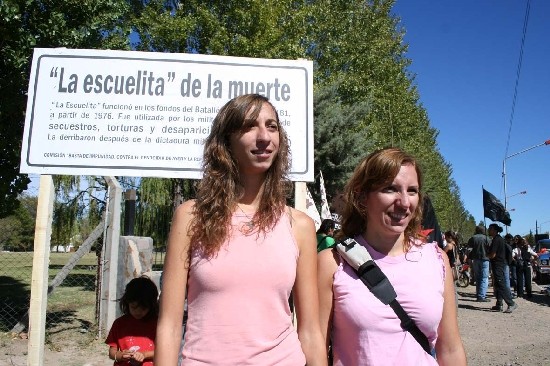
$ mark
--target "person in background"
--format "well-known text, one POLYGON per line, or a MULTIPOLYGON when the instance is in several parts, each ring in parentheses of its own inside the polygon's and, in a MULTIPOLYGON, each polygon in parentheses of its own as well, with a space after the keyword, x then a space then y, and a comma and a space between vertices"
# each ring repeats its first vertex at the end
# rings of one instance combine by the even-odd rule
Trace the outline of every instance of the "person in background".
POLYGON ((506 253, 506 244, 503 238, 498 234, 502 232, 502 228, 497 224, 491 223, 488 230, 489 235, 492 239, 487 257, 491 260, 491 265, 493 272, 493 280, 495 289, 496 303, 492 308, 492 310, 501 311, 503 310, 503 299, 508 306, 504 313, 511 313, 517 308, 517 304, 513 300, 509 285, 506 282, 505 271, 508 269, 506 253))
POLYGON ((490 300, 486 298, 487 294, 489 273, 489 259, 487 255, 489 248, 489 240, 485 234, 485 227, 480 225, 476 226, 474 235, 468 240, 468 245, 471 249, 470 258, 473 262, 473 266, 475 274, 476 292, 476 302, 489 302, 490 300))
POLYGON ((317 253, 332 246, 336 243, 333 237, 335 229, 335 222, 331 219, 324 219, 321 224, 316 234, 317 240, 317 253))
POLYGON ((514 255, 516 260, 517 274, 517 296, 521 297, 532 298, 532 261, 538 257, 537 255, 524 238, 517 234, 514 239, 516 244, 514 251, 514 255), (524 294, 524 285, 525 289, 526 294, 524 294))
POLYGON ((139 365, 144 366, 153 366, 153 360, 155 348, 155 341, 158 311, 158 290, 154 282, 147 277, 141 277, 132 279, 126 286, 125 291, 120 301, 120 309, 124 315, 116 319, 113 323, 105 343, 109 345, 109 358, 114 359, 114 366, 124 366, 128 365, 135 366, 139 365))
POLYGON ((515 247, 514 236, 508 233, 504 237, 505 243, 506 243, 508 270, 505 274, 507 275, 507 282, 511 292, 512 298, 516 298, 515 290, 517 287, 517 273, 516 262, 515 258, 513 254, 515 247))
POLYGON ((321 251, 318 255, 318 272, 321 327, 328 347, 331 342, 334 365, 356 366, 363 365, 466 365, 465 353, 459 333, 455 303, 455 292, 448 259, 436 242, 426 243, 419 233, 422 215, 421 172, 414 158, 398 148, 388 148, 372 152, 357 166, 345 188, 345 207, 341 222, 341 230, 337 237, 352 237, 369 252, 373 259, 391 282, 404 309, 428 339, 430 346, 436 350, 437 360, 423 348, 410 333, 401 327, 401 321, 389 305, 384 305, 358 277, 356 272, 334 249, 321 251))
POLYGON ((451 267, 451 270, 454 270, 459 263, 460 265, 460 261, 457 254, 458 253, 457 242, 457 234, 451 231, 446 231, 444 234, 446 245, 443 249, 446 252, 449 259, 449 263, 451 267))
POLYGON ((286 205, 286 199, 291 185, 287 178, 289 167, 289 141, 280 123, 276 109, 264 96, 248 94, 231 99, 219 111, 213 122, 211 131, 205 142, 203 161, 203 177, 197 188, 196 199, 185 202, 176 209, 172 222, 165 261, 155 357, 155 366, 176 365, 180 346, 185 293, 188 300, 188 315, 181 365, 290 365, 327 365, 327 358, 319 325, 318 300, 316 277, 316 244, 314 223, 307 215, 286 205), (297 326, 293 325, 289 299, 292 292, 297 318, 297 326))

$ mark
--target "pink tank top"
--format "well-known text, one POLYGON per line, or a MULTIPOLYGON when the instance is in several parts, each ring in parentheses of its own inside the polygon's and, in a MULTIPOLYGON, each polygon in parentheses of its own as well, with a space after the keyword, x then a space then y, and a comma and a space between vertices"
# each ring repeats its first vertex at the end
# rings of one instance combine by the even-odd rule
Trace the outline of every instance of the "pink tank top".
POLYGON ((292 234, 289 218, 286 213, 282 215, 272 231, 259 235, 256 231, 245 236, 239 229, 248 219, 242 214, 234 213, 232 220, 232 232, 229 240, 224 243, 216 257, 209 260, 196 253, 192 255, 188 286, 188 318, 183 351, 183 365, 301 365, 305 365, 305 358, 295 329, 291 321, 291 315, 288 300, 295 281, 298 256, 298 247, 292 234))
MULTIPOLYGON (((437 365, 436 360, 424 351, 412 335, 401 328, 399 319, 389 305, 385 305, 371 293, 348 264, 342 259, 334 277, 333 285, 334 301, 334 308, 332 338, 333 345, 334 365, 356 366, 421 365, 437 365)), ((354 238, 368 250, 372 257, 390 281, 396 291, 398 301, 428 339, 433 349, 437 338, 437 329, 442 316, 445 269, 444 262, 435 242, 426 244, 419 247, 415 246, 407 253, 397 257, 386 256, 374 250, 360 235, 354 238)))

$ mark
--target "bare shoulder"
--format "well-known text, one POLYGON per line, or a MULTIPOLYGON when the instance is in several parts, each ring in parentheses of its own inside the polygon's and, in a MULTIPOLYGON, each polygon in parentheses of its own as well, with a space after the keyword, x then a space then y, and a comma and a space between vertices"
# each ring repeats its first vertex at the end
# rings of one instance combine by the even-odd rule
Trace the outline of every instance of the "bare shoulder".
POLYGON ((195 205, 195 200, 187 200, 181 204, 176 208, 175 213, 177 213, 181 215, 186 214, 190 214, 192 216, 195 205))
POLYGON ((319 286, 327 289, 331 289, 335 273, 336 273, 341 260, 338 254, 334 248, 327 248, 318 253, 317 257, 318 279, 319 286))
POLYGON ((172 225, 176 224, 180 224, 185 222, 189 222, 194 216, 195 200, 189 200, 184 202, 175 209, 174 214, 172 225))
POLYGON ((303 212, 287 206, 288 207, 292 233, 302 254, 306 249, 306 252, 311 252, 311 255, 316 254, 316 247, 317 245, 315 227, 313 220, 308 215, 303 212))
POLYGON ((170 231, 169 242, 175 242, 187 244, 189 233, 190 226, 194 216, 195 200, 188 200, 177 207, 174 212, 172 219, 171 227, 170 231))
POLYGON ((292 225, 293 229, 295 227, 299 229, 311 229, 315 230, 315 225, 313 221, 308 215, 301 211, 288 206, 287 207, 290 211, 290 218, 292 225))
POLYGON ((335 249, 333 248, 327 248, 318 253, 318 264, 321 269, 321 267, 330 269, 332 268, 335 269, 339 264, 339 256, 335 249))

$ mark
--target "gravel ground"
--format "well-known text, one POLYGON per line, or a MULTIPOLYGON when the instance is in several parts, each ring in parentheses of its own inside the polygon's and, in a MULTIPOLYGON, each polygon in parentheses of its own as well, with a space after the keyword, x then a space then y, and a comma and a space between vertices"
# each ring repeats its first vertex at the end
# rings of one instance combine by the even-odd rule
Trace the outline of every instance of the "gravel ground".
MULTIPOLYGON (((550 297, 543 293, 542 288, 533 283, 533 297, 529 299, 520 298, 515 300, 519 307, 510 315, 489 310, 496 302, 480 303, 475 301, 475 287, 458 288, 459 309, 458 314, 460 331, 466 351, 468 364, 474 366, 499 366, 503 365, 542 366, 550 366, 550 297)), ((489 291, 490 299, 493 300, 492 291, 489 291)))
MULTIPOLYGON (((489 310, 494 303, 476 303, 475 298, 475 287, 457 288, 458 298, 458 315, 461 334, 466 351, 469 365, 474 366, 546 366, 550 365, 550 297, 542 293, 542 288, 533 284, 534 297, 530 299, 516 299, 519 308, 510 315, 489 310)), ((44 366, 111 366, 112 362, 107 358, 107 346, 100 341, 91 339, 90 335, 80 335, 69 338, 65 337, 63 342, 49 341, 45 348, 44 359, 44 366)), ((27 366, 27 340, 5 334, 1 338, 0 366, 27 366)), ((493 300, 491 291, 489 291, 490 298, 493 300)))

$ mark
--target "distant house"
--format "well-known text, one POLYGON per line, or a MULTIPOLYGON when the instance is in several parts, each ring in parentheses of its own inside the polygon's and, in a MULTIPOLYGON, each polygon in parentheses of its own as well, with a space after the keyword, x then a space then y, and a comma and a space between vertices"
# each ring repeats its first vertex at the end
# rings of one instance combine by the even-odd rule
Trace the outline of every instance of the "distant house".
POLYGON ((52 246, 51 248, 51 252, 64 253, 73 252, 74 250, 74 246, 71 244, 67 244, 69 245, 62 245, 52 246))

